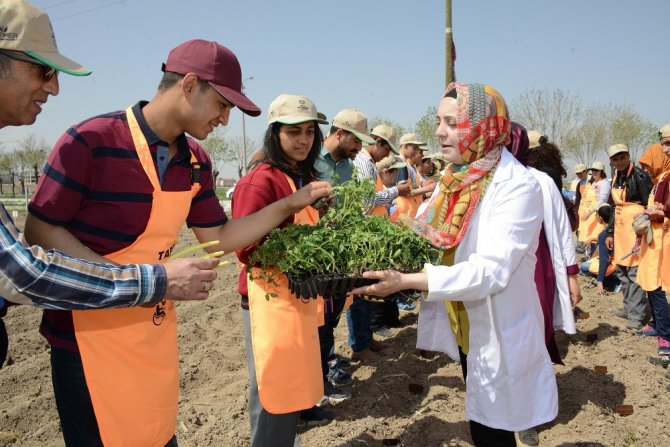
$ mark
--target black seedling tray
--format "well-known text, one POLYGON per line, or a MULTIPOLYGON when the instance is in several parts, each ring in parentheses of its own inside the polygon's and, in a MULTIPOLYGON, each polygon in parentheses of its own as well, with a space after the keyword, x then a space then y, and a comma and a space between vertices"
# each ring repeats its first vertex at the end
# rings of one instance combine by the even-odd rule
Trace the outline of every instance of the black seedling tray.
POLYGON ((350 290, 358 287, 376 283, 379 280, 365 278, 348 274, 340 274, 334 273, 328 274, 306 275, 293 275, 287 273, 288 283, 290 291, 300 299, 313 299, 319 296, 326 298, 344 298, 350 290))

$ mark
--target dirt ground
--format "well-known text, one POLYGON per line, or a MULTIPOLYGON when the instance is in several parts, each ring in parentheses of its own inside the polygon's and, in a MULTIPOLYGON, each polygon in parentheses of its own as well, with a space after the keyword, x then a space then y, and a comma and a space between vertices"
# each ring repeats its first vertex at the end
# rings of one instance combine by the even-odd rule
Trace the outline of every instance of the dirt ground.
MULTIPOLYGON (((625 329, 625 321, 610 315, 610 311, 621 305, 621 293, 600 298, 582 282, 584 301, 579 307, 590 316, 578 321, 578 335, 569 337, 559 332, 558 341, 566 366, 555 366, 560 396, 559 414, 556 420, 540 429, 540 446, 670 446, 670 421, 667 416, 670 400, 663 368, 649 364, 648 358, 655 355, 655 339, 640 337, 625 329), (613 411, 618 404, 632 405, 634 414, 623 417, 613 411), (608 372, 599 375, 594 366, 605 366, 608 372)), ((376 359, 354 369, 353 398, 334 408, 337 414, 336 420, 328 425, 310 429, 302 434, 303 446, 368 447, 388 445, 417 446, 472 446, 467 424, 464 420, 464 388, 459 365, 441 354, 431 359, 421 357, 415 347, 417 314, 408 312, 401 317, 406 326, 395 330, 394 336, 386 340, 389 347, 376 359)), ((177 433, 181 446, 215 447, 240 447, 249 445, 249 430, 246 409, 247 374, 243 332, 238 296, 235 292, 238 271, 233 258, 231 264, 221 269, 215 288, 207 302, 178 304, 181 375, 181 389, 177 433)), ((0 446, 46 447, 63 445, 50 381, 49 348, 37 331, 41 313, 32 307, 13 307, 5 319, 10 337, 10 361, 0 372, 0 446)), ((343 318, 336 332, 337 352, 347 356, 350 352, 346 344, 347 326, 343 318)), ((195 242, 190 232, 184 229, 182 245, 195 242)))

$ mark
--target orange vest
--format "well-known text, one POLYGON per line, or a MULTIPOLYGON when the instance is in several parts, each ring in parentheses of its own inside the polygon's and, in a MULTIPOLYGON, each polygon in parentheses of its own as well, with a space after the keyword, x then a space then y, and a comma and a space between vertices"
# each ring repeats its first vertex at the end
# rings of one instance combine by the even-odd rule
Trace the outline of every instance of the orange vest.
MULTIPOLYGON (((369 214, 374 215, 388 216, 388 211, 385 205, 375 205, 369 213, 369 214)), ((384 186, 378 174, 376 180, 375 188, 375 192, 380 192, 384 190, 384 186)))
MULTIPOLYGON (((621 258, 629 253, 633 248, 635 244, 637 236, 632 229, 632 223, 637 215, 643 213, 645 208, 641 205, 626 201, 626 190, 624 184, 624 188, 612 188, 611 192, 612 198, 616 206, 615 210, 614 233, 614 260, 615 264, 623 266, 632 267, 638 266, 640 259, 639 253, 631 255, 622 260, 621 258)), ((631 164, 627 174, 629 176, 634 166, 631 164)), ((615 174, 612 184, 616 183, 617 174, 615 174)))
MULTIPOLYGON (((411 218, 415 218, 418 210, 422 202, 422 196, 407 196, 409 197, 398 196, 395 200, 395 208, 389 219, 390 221, 394 222, 399 220, 400 216, 405 215, 409 216, 411 218)), ((408 180, 412 189, 420 188, 420 184, 417 183, 419 175, 409 162, 407 162, 408 180)))
MULTIPOLYGON (((319 320, 323 315, 323 306, 318 305, 321 299, 302 301, 289 291, 287 277, 278 271, 274 271, 274 284, 261 280, 252 280, 248 275, 248 290, 252 343, 259 396, 263 409, 274 414, 284 414, 310 408, 323 397, 323 376, 320 357, 320 348, 318 332, 319 320), (267 299, 267 293, 278 295, 267 299)), ((314 225, 319 219, 318 212, 310 206, 295 214, 294 222, 298 224, 314 225)), ((293 180, 287 177, 292 190, 296 190, 293 180)), ((258 269, 252 269, 253 276, 259 276, 258 269)))
MULTIPOLYGON (((648 244, 645 236, 642 237, 640 253, 640 261, 636 281, 644 291, 653 291, 661 286, 661 267, 663 256, 663 223, 651 221, 651 226, 653 237, 652 243, 648 244)), ((649 197, 648 206, 650 210, 655 204, 655 196, 656 188, 660 181, 668 174, 667 172, 660 175, 652 193, 649 197)))
MULTIPOLYGON (((103 444, 108 447, 163 447, 175 434, 178 401, 179 373, 175 309, 172 301, 164 300, 152 307, 138 307, 123 309, 72 311, 73 322, 86 380, 103 444)), ((167 261, 158 254, 173 249, 190 208, 192 198, 201 187, 197 183, 190 191, 174 192, 162 191, 147 142, 130 107, 126 114, 138 157, 147 176, 154 187, 150 217, 144 232, 130 246, 104 257, 118 263, 159 263, 167 261)), ((191 162, 198 161, 192 156, 191 162)))
POLYGON ((581 199, 578 213, 580 218, 579 227, 578 241, 583 242, 590 240, 593 241, 597 241, 597 237, 604 230, 604 224, 598 223, 597 212, 592 212, 591 207, 597 200, 596 191, 593 185, 587 185, 584 189, 585 195, 581 199))

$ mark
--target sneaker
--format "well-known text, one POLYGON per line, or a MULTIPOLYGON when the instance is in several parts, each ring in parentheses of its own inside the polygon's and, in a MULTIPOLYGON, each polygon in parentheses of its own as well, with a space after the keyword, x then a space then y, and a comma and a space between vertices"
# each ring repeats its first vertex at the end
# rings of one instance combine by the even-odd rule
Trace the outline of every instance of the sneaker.
MULTIPOLYGON (((649 357, 649 361, 652 365, 656 366, 660 366, 665 369, 667 369, 670 365, 670 356, 666 355, 665 356, 655 357, 649 357)), ((666 377, 670 378, 670 377, 666 376, 666 377)))
POLYGON ((383 327, 376 330, 374 330, 374 333, 382 337, 387 338, 392 336, 393 335, 391 331, 388 327, 383 327))
POLYGON ((622 287, 622 283, 618 283, 612 290, 613 293, 616 293, 620 291, 622 287))
POLYGON ((611 315, 621 318, 627 318, 627 313, 622 309, 616 309, 611 312, 611 315))
POLYGON ((641 329, 642 327, 643 326, 641 321, 635 320, 628 320, 626 326, 629 329, 637 331, 641 329))
POLYGON ((532 428, 531 429, 523 430, 518 433, 519 440, 521 444, 529 446, 539 446, 539 437, 536 429, 532 428))
POLYGON ((333 386, 338 387, 348 386, 353 383, 353 379, 351 375, 336 367, 331 369, 330 369, 327 375, 328 380, 333 386))
POLYGON ((658 335, 656 329, 652 326, 648 324, 642 328, 642 329, 637 332, 636 331, 636 335, 641 336, 656 336, 658 335))
POLYGON ((657 353, 662 356, 665 355, 670 355, 670 341, 667 340, 661 337, 657 337, 657 353))
POLYGON ((399 301, 401 300, 397 301, 397 306, 399 310, 405 312, 410 312, 416 309, 416 303, 412 302, 404 301, 399 301))
MULTIPOLYGON (((325 394, 321 401, 325 399, 328 404, 334 406, 347 400, 351 398, 351 393, 333 386, 329 381, 324 384, 324 390, 325 394)), ((323 406, 318 404, 317 404, 317 406, 323 406)))
POLYGON ((334 356, 336 357, 330 359, 328 362, 329 369, 335 368, 336 367, 340 369, 340 370, 347 371, 351 369, 352 368, 352 364, 347 360, 338 356, 334 356))
POLYGON ((308 427, 325 425, 331 422, 335 418, 335 414, 333 411, 324 409, 315 406, 309 409, 300 411, 299 420, 299 425, 308 427))

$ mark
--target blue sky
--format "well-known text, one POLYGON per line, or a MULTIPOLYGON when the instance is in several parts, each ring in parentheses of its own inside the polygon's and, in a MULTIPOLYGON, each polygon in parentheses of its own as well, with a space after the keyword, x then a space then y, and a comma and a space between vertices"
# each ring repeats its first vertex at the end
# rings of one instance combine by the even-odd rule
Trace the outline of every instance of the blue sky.
MULTIPOLYGON (((308 95, 327 116, 332 118, 341 108, 355 107, 370 117, 384 117, 410 128, 425 113, 427 106, 436 105, 444 88, 444 0, 340 0, 336 2, 296 0, 280 2, 269 0, 33 0, 51 16, 60 51, 95 71, 89 78, 77 78, 61 74, 61 94, 48 102, 36 124, 28 128, 3 128, 0 133, 5 149, 31 132, 46 139, 52 145, 70 124, 94 115, 124 108, 140 99, 152 99, 161 75, 160 67, 172 47, 192 38, 215 40, 235 51, 241 63, 244 77, 254 76, 246 84, 246 94, 264 110, 280 92, 308 95)), ((670 121, 669 0, 513 0, 453 0, 453 29, 457 49, 456 74, 459 81, 490 83, 510 102, 528 88, 552 89, 559 88, 579 95, 586 106, 596 102, 629 104, 658 127, 670 121)), ((247 137, 259 141, 266 127, 266 113, 260 117, 246 119, 247 137)), ((241 135, 240 111, 232 112, 227 136, 241 135)))

